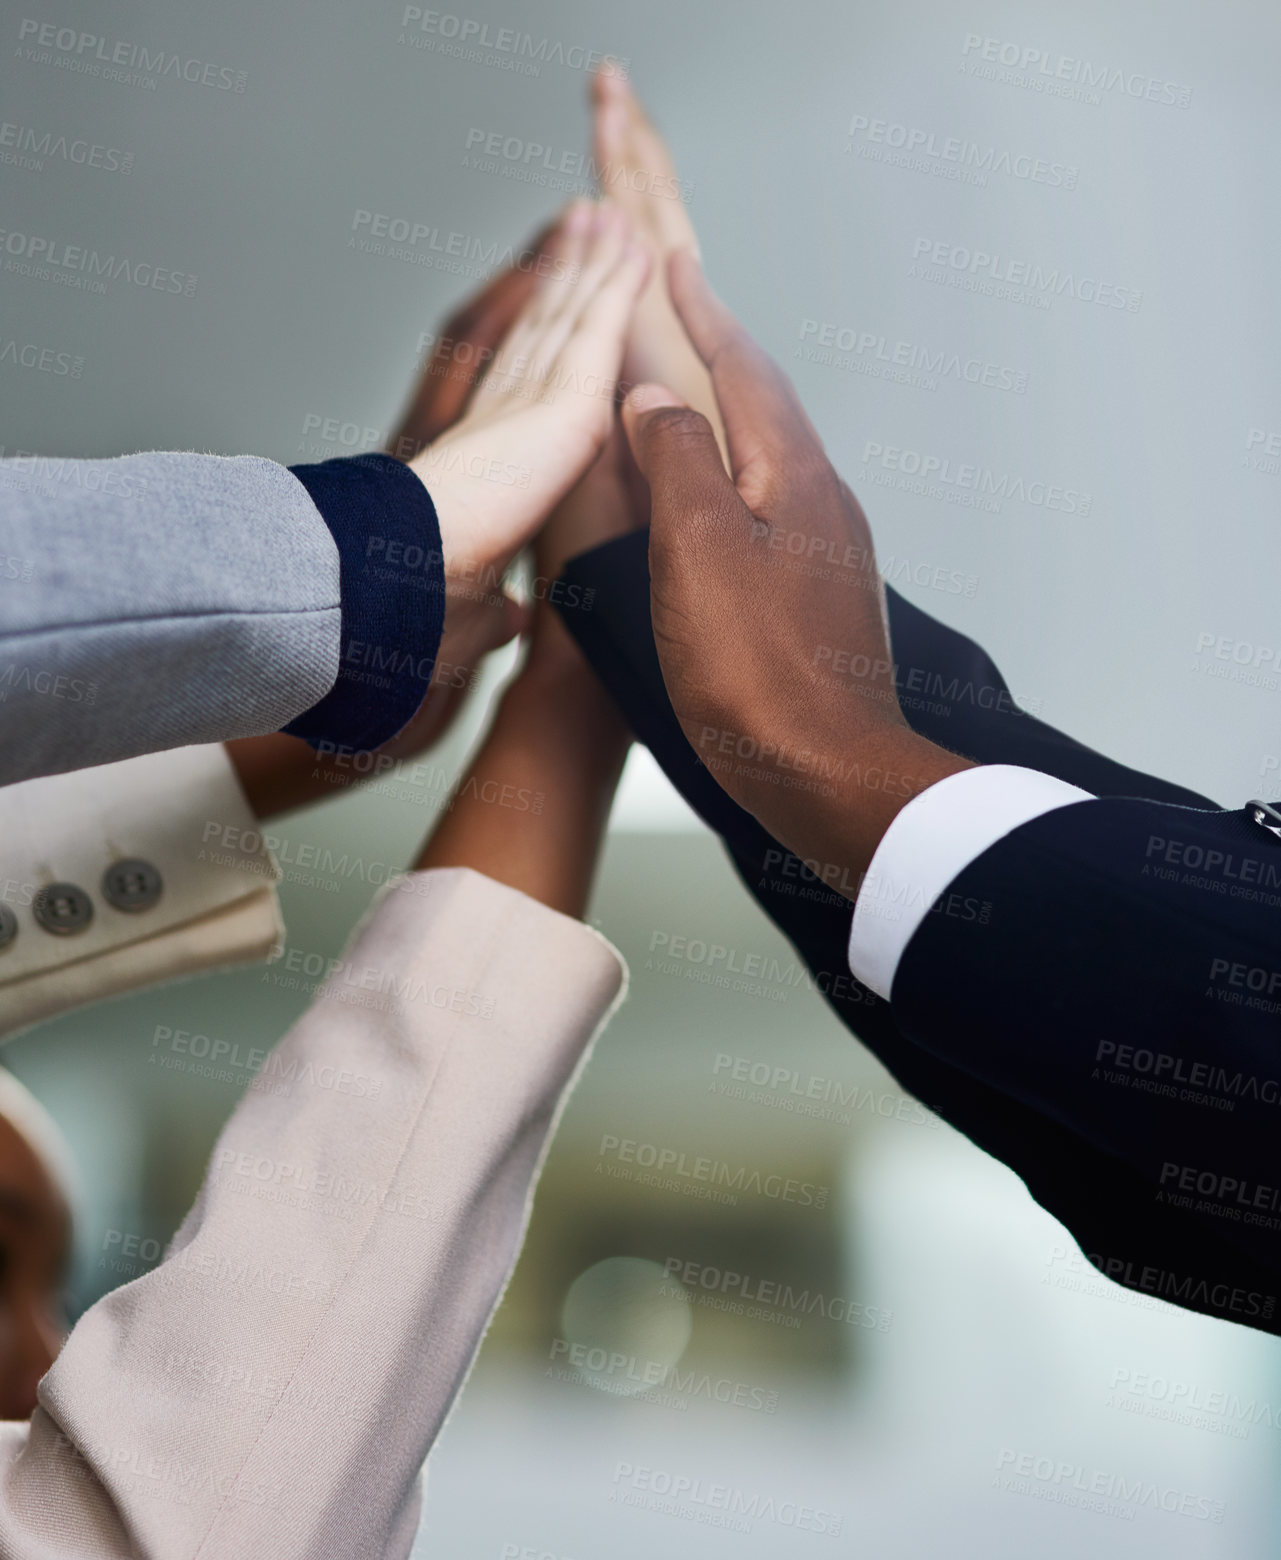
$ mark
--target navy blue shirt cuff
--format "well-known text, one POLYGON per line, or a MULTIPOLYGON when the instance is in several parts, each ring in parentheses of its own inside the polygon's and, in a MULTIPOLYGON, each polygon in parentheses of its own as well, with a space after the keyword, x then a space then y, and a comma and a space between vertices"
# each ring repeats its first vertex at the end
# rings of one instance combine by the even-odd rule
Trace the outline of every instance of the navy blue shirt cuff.
POLYGON ((391 740, 414 716, 429 688, 444 627, 445 579, 439 526, 433 502, 419 478, 404 463, 383 454, 367 454, 289 468, 306 489, 332 534, 340 554, 341 620, 341 666, 335 684, 320 701, 282 729, 324 750, 371 751, 391 740))

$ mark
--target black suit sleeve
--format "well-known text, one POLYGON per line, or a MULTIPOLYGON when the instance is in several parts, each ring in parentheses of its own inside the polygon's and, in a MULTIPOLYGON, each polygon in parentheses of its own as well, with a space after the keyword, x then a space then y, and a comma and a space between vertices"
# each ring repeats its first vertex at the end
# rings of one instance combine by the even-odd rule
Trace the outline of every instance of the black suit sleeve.
MULTIPOLYGON (((922 1043, 900 1031, 896 1011, 848 974, 849 901, 827 889, 722 791, 685 739, 666 694, 650 624, 647 532, 636 532, 574 560, 566 572, 562 616, 636 732, 695 812, 720 835, 746 888, 799 951, 813 982, 840 1021, 860 1038, 902 1085, 1021 1177, 1034 1197, 1067 1227, 1091 1261, 1117 1282, 1163 1296, 1189 1308, 1281 1334, 1275 1291, 1281 1286, 1281 1263, 1252 1254, 1228 1238, 1221 1225, 1173 1202, 1159 1202, 1126 1142, 1115 1152, 1078 1122, 984 1076, 954 1048, 922 1043)), ((1142 797, 1174 807, 1212 808, 1195 793, 1120 766, 1019 710, 995 665, 980 647, 890 592, 890 623, 900 694, 908 721, 922 734, 980 762, 1025 764, 1102 795, 1142 797)), ((998 904, 988 895, 965 894, 958 903, 973 906, 975 926, 991 931, 998 904)), ((982 1036, 971 1032, 968 1043, 981 1052, 982 1036)), ((929 916, 930 929, 937 931, 942 917, 929 916)))
POLYGON ((1140 800, 1104 799, 1074 805, 1037 817, 988 849, 951 883, 949 894, 991 906, 986 924, 930 914, 903 952, 891 993, 894 1022, 902 1036, 1080 1134, 1100 1151, 1128 1161, 1141 1178, 1151 1204, 1185 1210, 1260 1262, 1277 1265, 1281 1242, 1281 841, 1252 823, 1248 813, 1181 808, 1140 800))

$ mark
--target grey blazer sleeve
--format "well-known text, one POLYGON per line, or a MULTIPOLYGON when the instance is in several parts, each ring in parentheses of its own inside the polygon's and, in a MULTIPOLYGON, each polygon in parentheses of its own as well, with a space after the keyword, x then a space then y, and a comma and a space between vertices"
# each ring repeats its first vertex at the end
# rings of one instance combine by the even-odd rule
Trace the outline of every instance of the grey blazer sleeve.
POLYGON ((0 784, 121 760, 141 753, 276 731, 319 702, 338 678, 342 613, 338 545, 304 486, 282 466, 262 458, 153 453, 90 461, 29 457, 0 461, 0 784))
POLYGON ((411 875, 385 895, 312 1007, 274 1052, 218 1139, 200 1195, 159 1268, 111 1293, 84 1315, 43 1383, 30 1425, 0 1424, 0 1554, 31 1560, 246 1560, 406 1560, 419 1519, 420 1469, 456 1397, 518 1254, 539 1169, 569 1088, 626 980, 620 957, 592 930, 476 873, 452 869, 411 875))

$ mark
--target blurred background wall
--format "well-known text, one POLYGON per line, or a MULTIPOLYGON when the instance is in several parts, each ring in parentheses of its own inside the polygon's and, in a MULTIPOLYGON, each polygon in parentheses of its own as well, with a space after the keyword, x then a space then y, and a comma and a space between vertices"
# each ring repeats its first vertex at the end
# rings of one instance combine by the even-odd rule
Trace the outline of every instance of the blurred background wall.
MULTIPOLYGON (((794 377, 839 466, 865 500, 885 569, 909 598, 987 644, 1024 702, 1077 737, 1232 804, 1281 791, 1277 496, 1281 489, 1274 157, 1281 14, 1259 3, 898 4, 477 3, 449 13, 390 0, 171 7, 139 0, 14 0, 0 22, 1 121, 110 148, 102 167, 22 154, 0 136, 0 339, 49 350, 66 373, 0 356, 3 452, 102 455, 152 447, 259 453, 287 463, 376 446, 393 423, 427 334, 484 269, 423 242, 396 258, 361 246, 372 215, 462 236, 473 254, 526 237, 587 179, 553 178, 527 147, 586 151, 586 56, 621 57, 673 144, 712 278, 794 377), (125 283, 77 291, 25 270, 9 236, 38 234, 185 274, 180 294, 125 283), (196 80, 97 66, 60 29, 197 61, 196 80), (983 466, 1002 498, 967 508, 949 485, 913 472, 983 466), (1010 264, 1040 269, 1038 286, 1000 290, 1010 264), (497 132, 512 154, 478 160, 475 143, 497 132), (968 167, 942 150, 950 140, 974 145, 968 167)), ((699 828, 641 754, 628 769, 593 915, 632 967, 631 1000, 600 1043, 552 1151, 520 1270, 431 1467, 421 1553, 465 1559, 737 1555, 1167 1556, 1249 1560, 1277 1554, 1281 1360, 1275 1341, 1105 1286, 1016 1179, 908 1099, 836 1024, 699 828), (807 1187, 801 1202, 747 1189, 711 1201, 642 1164, 666 1151, 807 1187), (1087 1509, 1078 1488, 1099 1475, 1160 1494, 1087 1509), (755 1515, 725 1527, 710 1486, 734 1488, 755 1515), (737 988, 713 946, 767 969, 737 988)), ((259 1046, 282 1033, 308 996, 273 968, 211 977, 77 1014, 18 1039, 4 1055, 67 1128, 86 1172, 75 1306, 152 1265, 193 1195, 211 1142, 249 1076, 173 1048, 166 1030, 259 1046)), ((386 872, 407 862, 482 721, 496 666, 465 725, 420 780, 399 776, 279 824, 288 942, 307 961, 335 954, 386 872), (326 844, 343 865, 320 875, 288 866, 306 845, 326 844)))

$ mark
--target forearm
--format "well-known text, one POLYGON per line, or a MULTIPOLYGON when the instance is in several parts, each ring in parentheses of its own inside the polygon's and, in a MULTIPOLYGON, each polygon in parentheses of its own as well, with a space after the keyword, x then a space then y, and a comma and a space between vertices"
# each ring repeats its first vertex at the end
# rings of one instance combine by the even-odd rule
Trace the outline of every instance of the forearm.
POLYGON ((433 504, 421 482, 400 463, 382 456, 362 456, 288 469, 266 459, 158 452, 97 461, 26 458, 0 462, 0 551, 31 587, 7 597, 0 639, 0 784, 104 764, 144 753, 287 730, 311 740, 374 749, 392 740, 420 707, 436 658, 444 607, 443 559, 433 504), (413 549, 425 568, 386 567, 413 549))
POLYGON ((534 1182, 565 1091, 624 978, 620 960, 592 931, 468 872, 410 878, 386 893, 308 1011, 273 1054, 221 1133, 199 1198, 159 1268, 90 1308, 42 1385, 29 1445, 0 1483, 0 1554, 35 1554, 55 1512, 57 1536, 40 1555, 271 1555, 282 1560, 409 1555, 417 1516, 416 1475, 456 1395, 519 1250, 534 1182), (182 1478, 189 1497, 180 1503, 155 1499, 162 1480, 182 1478))
POLYGON ((581 917, 586 909, 601 841, 629 742, 629 734, 611 699, 558 624, 548 623, 526 666, 504 694, 490 732, 459 787, 451 807, 427 843, 417 864, 420 869, 467 866, 569 915, 581 917))
POLYGON ((0 783, 112 762, 147 752, 274 730, 315 704, 332 684, 339 667, 341 612, 338 561, 331 534, 302 486, 282 466, 255 458, 153 453, 96 461, 35 458, 0 462, 0 552, 29 570, 30 584, 6 593, 0 642, 0 783))

